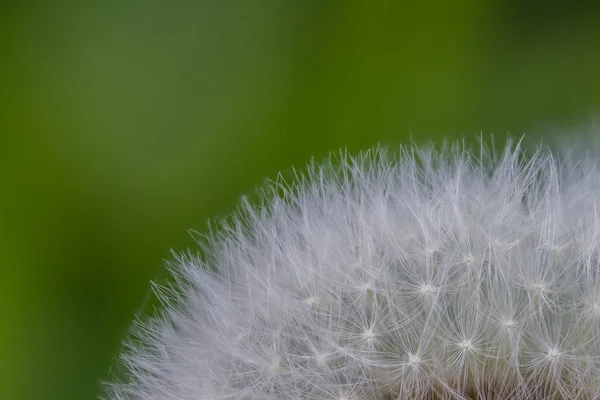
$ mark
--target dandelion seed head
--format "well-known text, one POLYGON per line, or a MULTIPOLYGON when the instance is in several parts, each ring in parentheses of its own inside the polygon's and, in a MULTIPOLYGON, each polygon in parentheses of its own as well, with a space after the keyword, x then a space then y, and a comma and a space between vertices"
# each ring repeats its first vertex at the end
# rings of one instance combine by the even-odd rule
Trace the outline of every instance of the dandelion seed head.
POLYGON ((421 359, 418 356, 414 355, 409 355, 408 361, 411 366, 417 366, 421 363, 421 359))
POLYGON ((282 179, 269 183, 257 205, 244 200, 237 214, 207 235, 200 254, 178 254, 169 265, 175 281, 170 288, 156 287, 164 310, 136 326, 119 359, 127 376, 108 385, 107 400, 316 400, 485 399, 597 399, 600 392, 600 174, 592 158, 578 159, 541 149, 527 153, 518 142, 495 152, 482 145, 476 152, 458 142, 437 152, 431 147, 405 147, 393 156, 380 147, 354 156, 338 153, 325 163, 310 163, 304 172, 296 172, 291 183, 282 179))
POLYGON ((433 292, 434 291, 434 287, 432 285, 428 284, 424 284, 419 290, 422 294, 429 294, 433 292))
POLYGON ((558 358, 560 354, 559 350, 555 348, 552 348, 548 350, 548 357, 552 359, 556 359, 558 358))
POLYGON ((468 350, 472 350, 472 342, 469 340, 463 340, 463 341, 459 343, 459 347, 463 350, 470 351, 468 350))
POLYGON ((474 261, 475 260, 473 255, 469 253, 463 257, 463 263, 469 265, 473 263, 474 261))
POLYGON ((364 331, 363 335, 362 335, 364 339, 370 342, 374 339, 375 335, 372 329, 366 329, 368 330, 364 331))
POLYGON ((542 293, 546 292, 546 285, 542 283, 537 283, 532 285, 532 289, 535 293, 540 294, 544 294, 542 293))
POLYGON ((504 321, 503 324, 507 329, 511 329, 516 326, 514 321, 509 319, 504 321))

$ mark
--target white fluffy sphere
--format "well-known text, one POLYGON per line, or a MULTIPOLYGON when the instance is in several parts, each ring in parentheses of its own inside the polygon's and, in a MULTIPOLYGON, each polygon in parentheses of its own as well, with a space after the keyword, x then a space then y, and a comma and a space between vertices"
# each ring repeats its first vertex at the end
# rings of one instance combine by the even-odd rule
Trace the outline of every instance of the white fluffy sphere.
POLYGON ((273 182, 257 207, 244 202, 241 211, 209 238, 204 256, 181 255, 171 266, 178 285, 160 292, 166 307, 160 315, 142 324, 121 357, 130 380, 110 385, 109 399, 161 400, 430 399, 594 399, 600 397, 600 173, 592 161, 571 162, 542 149, 526 155, 517 143, 495 153, 482 148, 473 153, 458 143, 441 151, 404 148, 393 157, 379 147, 353 158, 344 153, 320 165, 311 164, 305 173, 296 173, 294 183, 273 182))

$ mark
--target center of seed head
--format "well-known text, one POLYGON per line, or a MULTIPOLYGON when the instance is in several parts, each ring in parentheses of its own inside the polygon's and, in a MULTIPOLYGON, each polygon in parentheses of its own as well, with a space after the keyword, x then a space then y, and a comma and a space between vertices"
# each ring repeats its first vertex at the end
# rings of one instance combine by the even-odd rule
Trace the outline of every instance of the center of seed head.
POLYGON ((421 285, 420 292, 423 294, 430 294, 433 290, 433 286, 429 284, 426 284, 422 286, 421 285))
POLYGON ((559 352, 558 349, 554 348, 553 349, 549 349, 548 354, 549 357, 554 359, 558 357, 559 356, 559 352))
POLYGON ((411 355, 408 360, 410 365, 414 366, 418 365, 421 361, 419 357, 415 355, 411 355))
POLYGON ((515 323, 514 321, 509 319, 504 322, 504 326, 509 329, 514 327, 515 323))
POLYGON ((277 360, 277 361, 273 363, 270 367, 270 372, 273 374, 284 374, 285 372, 285 368, 281 361, 282 360, 277 360))
POLYGON ((426 254, 431 255, 438 251, 437 247, 433 246, 429 246, 425 248, 425 250, 426 254))
POLYGON ((369 329, 365 331, 362 336, 363 336, 364 339, 370 342, 373 338, 374 337, 374 333, 373 333, 372 329, 369 329))
POLYGON ((472 346, 472 342, 469 340, 465 340, 460 343, 460 348, 464 350, 471 350, 472 346))
POLYGON ((466 254, 463 258, 463 263, 469 265, 473 263, 474 259, 473 255, 469 253, 470 254, 466 254))
POLYGON ((315 358, 317 365, 321 366, 325 364, 326 359, 325 355, 321 353, 317 353, 315 356, 315 358))
POLYGON ((542 293, 546 291, 546 285, 542 283, 537 283, 539 284, 533 284, 532 286, 533 290, 537 293, 542 293))

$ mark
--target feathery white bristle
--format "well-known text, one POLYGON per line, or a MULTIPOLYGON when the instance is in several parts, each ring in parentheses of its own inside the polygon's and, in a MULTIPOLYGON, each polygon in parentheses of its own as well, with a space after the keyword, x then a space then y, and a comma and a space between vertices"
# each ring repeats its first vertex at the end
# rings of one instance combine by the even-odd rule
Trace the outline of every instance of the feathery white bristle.
POLYGON ((458 143, 441 151, 404 148, 394 157, 380 147, 352 157, 344 153, 321 165, 312 164, 289 185, 282 180, 272 183, 259 207, 244 202, 240 212, 208 240, 209 254, 202 257, 181 255, 173 265, 178 287, 160 292, 167 307, 161 315, 141 325, 122 357, 130 381, 110 385, 110 400, 322 399, 326 400, 434 398, 463 399, 593 399, 600 394, 600 174, 591 160, 568 164, 543 149, 526 155, 519 145, 508 144, 500 155, 483 148, 474 154, 458 143))

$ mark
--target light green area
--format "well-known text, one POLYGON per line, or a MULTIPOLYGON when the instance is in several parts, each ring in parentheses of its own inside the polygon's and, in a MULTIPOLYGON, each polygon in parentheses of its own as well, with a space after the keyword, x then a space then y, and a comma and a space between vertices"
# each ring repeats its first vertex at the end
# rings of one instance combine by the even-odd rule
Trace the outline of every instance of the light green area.
POLYGON ((342 146, 354 151, 380 143, 396 146, 412 137, 417 141, 493 132, 500 136, 568 124, 586 117, 600 105, 600 30, 594 9, 523 8, 520 2, 430 2, 312 1, 59 1, 30 3, 13 1, 1 7, 0 26, 0 399, 94 399, 134 315, 148 305, 150 279, 166 279, 162 260, 170 257, 169 251, 195 245, 186 230, 205 231, 207 218, 223 216, 235 208, 239 196, 291 165, 300 166, 313 155, 319 159, 342 146))

